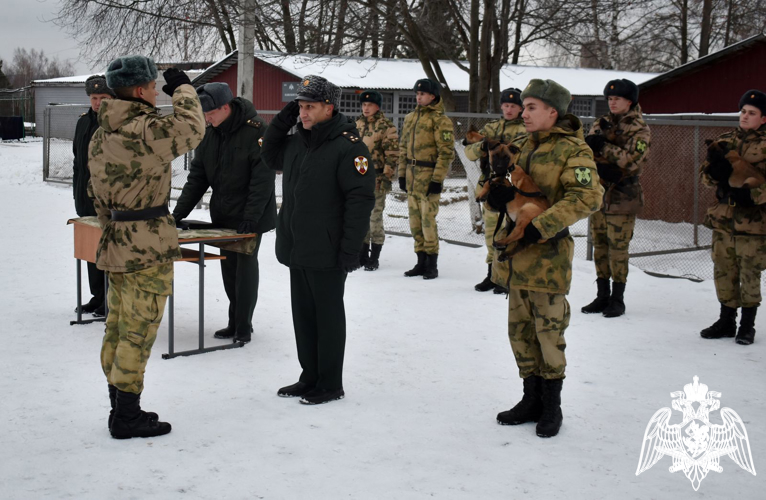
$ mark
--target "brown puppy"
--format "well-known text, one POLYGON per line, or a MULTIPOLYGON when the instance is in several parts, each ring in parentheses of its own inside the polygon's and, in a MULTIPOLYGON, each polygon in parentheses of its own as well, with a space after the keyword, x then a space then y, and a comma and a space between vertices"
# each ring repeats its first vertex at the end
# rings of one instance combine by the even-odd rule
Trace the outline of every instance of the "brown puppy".
POLYGON ((719 160, 728 162, 732 168, 732 172, 729 178, 728 182, 731 187, 738 188, 744 187, 751 189, 766 183, 766 176, 748 162, 742 158, 736 150, 730 150, 730 144, 723 141, 706 140, 705 142, 708 146, 708 161, 713 160, 719 160))

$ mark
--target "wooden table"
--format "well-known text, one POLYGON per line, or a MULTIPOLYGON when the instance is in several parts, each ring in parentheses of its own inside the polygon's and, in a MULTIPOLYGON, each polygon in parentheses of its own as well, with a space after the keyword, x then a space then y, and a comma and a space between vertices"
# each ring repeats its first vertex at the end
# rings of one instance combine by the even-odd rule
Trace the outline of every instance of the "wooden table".
MULTIPOLYGON (((179 230, 179 245, 198 245, 198 249, 181 248, 182 259, 177 262, 190 262, 199 266, 199 291, 198 348, 186 351, 174 352, 174 289, 169 297, 168 304, 169 352, 162 355, 162 359, 170 359, 179 356, 185 356, 226 349, 236 348, 244 346, 243 342, 234 341, 230 343, 211 347, 204 347, 204 270, 206 261, 226 259, 222 255, 204 252, 205 244, 225 248, 229 250, 247 252, 254 247, 256 234, 237 234, 235 230, 221 229, 194 229, 192 230, 179 230)), ((70 321, 70 325, 91 323, 95 321, 105 321, 105 318, 82 320, 81 305, 81 261, 95 263, 98 245, 101 235, 101 230, 96 217, 84 217, 68 220, 67 224, 74 224, 74 256, 77 261, 77 321, 70 321)))

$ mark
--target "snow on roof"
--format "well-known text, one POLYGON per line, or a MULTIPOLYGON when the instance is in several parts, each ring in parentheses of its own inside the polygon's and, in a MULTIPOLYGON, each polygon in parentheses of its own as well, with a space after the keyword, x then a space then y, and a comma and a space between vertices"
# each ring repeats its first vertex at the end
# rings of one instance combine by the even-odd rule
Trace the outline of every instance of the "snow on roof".
MULTIPOLYGON (((256 51, 254 56, 300 78, 310 74, 321 75, 342 88, 369 88, 381 90, 394 90, 411 89, 417 79, 425 78, 425 73, 419 60, 405 59, 384 59, 338 56, 322 56, 302 54, 291 55, 266 51, 256 51)), ((654 77, 656 73, 642 73, 597 69, 527 66, 506 64, 500 72, 500 88, 516 87, 523 89, 531 79, 550 79, 561 83, 574 95, 602 95, 605 84, 610 80, 625 78, 639 84, 654 77)), ((442 60, 440 66, 451 90, 456 91, 469 91, 469 74, 452 61, 442 60)), ((463 62, 467 68, 469 62, 463 62)))
MULTIPOLYGON (((42 86, 50 84, 77 84, 81 83, 84 84, 87 79, 91 76, 104 73, 93 73, 89 74, 72 76, 49 79, 37 80, 32 81, 33 84, 37 86, 42 86)), ((185 72, 191 79, 204 72, 204 70, 185 70, 185 72)), ((158 79, 162 79, 162 74, 158 75, 158 79)))

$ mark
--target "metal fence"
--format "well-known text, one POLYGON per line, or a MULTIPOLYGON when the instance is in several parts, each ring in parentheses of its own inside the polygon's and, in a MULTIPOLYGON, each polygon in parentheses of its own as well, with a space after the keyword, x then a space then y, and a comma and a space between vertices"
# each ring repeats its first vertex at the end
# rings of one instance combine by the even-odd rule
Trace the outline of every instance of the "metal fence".
MULTIPOLYGON (((695 279, 712 279, 713 273, 709 252, 712 232, 701 225, 706 210, 714 200, 714 193, 700 183, 698 176, 699 165, 704 160, 706 148, 704 140, 713 138, 737 126, 736 118, 712 119, 646 118, 652 132, 651 148, 641 179, 645 197, 645 206, 636 223, 634 238, 631 244, 631 264, 651 273, 695 279)), ((450 114, 454 125, 456 158, 445 181, 438 218, 440 238, 449 242, 478 247, 483 246, 484 240, 480 206, 474 199, 474 190, 479 174, 478 163, 466 159, 461 141, 468 129, 477 130, 496 117, 483 114, 450 114)), ((73 160, 72 139, 76 122, 80 114, 87 111, 87 106, 64 105, 47 107, 45 111, 44 136, 44 179, 50 181, 71 182, 73 160)), ((410 236, 406 195, 395 183, 387 199, 384 221, 386 232, 410 236)), ((578 257, 590 258, 588 223, 585 219, 573 225, 569 230, 576 240, 575 252, 578 257)), ((173 161, 172 198, 177 198, 186 180, 191 155, 173 161)), ((276 184, 277 202, 281 202, 282 177, 278 174, 276 184)), ((263 111, 258 114, 269 122, 278 111, 263 111)), ((582 118, 586 134, 594 118, 582 118)), ((209 200, 209 192, 200 203, 205 206, 209 200)), ((173 108, 166 106, 161 111, 168 112, 173 108)))

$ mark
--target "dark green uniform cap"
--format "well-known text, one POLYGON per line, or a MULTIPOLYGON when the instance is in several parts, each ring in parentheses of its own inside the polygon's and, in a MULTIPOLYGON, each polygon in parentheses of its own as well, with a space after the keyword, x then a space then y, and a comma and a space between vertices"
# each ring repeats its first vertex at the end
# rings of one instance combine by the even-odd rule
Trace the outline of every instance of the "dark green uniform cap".
POLYGON ((516 104, 522 106, 521 94, 521 90, 514 88, 509 88, 502 91, 500 100, 501 104, 504 103, 509 103, 516 104))
POLYGON ((565 116, 571 100, 571 95, 568 90, 553 80, 532 79, 521 95, 522 101, 528 97, 537 98, 556 109, 560 119, 565 116))
POLYGON ((369 102, 376 104, 380 107, 382 102, 382 97, 380 93, 376 91, 372 90, 365 90, 360 95, 360 103, 369 102))
POLYGON ((746 92, 741 98, 739 102, 739 109, 741 110, 744 105, 750 105, 755 107, 760 110, 762 115, 766 116, 766 94, 760 91, 755 89, 751 89, 746 92))
POLYGON ((139 55, 133 55, 131 56, 125 56, 115 59, 110 63, 106 72, 106 81, 108 86, 112 89, 124 88, 147 83, 156 80, 158 75, 157 68, 152 58, 139 55))
POLYGON ((438 97, 440 96, 441 85, 437 82, 433 80, 425 78, 427 79, 421 79, 416 82, 413 88, 414 91, 418 91, 430 93, 438 97))
POLYGON ((619 79, 608 82, 604 90, 604 97, 615 96, 622 97, 632 102, 631 108, 635 106, 638 102, 639 92, 638 86, 632 81, 625 79, 619 79))

